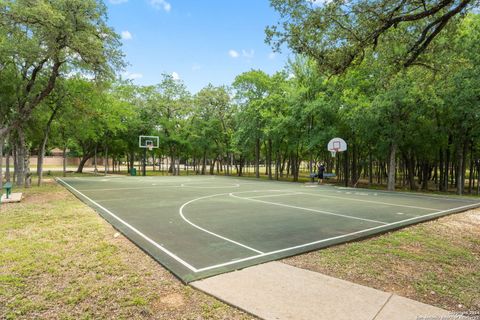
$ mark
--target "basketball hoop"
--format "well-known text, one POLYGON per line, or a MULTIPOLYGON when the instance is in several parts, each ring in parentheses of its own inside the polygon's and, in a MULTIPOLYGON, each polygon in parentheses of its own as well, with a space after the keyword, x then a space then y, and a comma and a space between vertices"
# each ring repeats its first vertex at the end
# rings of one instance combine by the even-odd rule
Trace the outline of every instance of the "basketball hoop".
POLYGON ((150 151, 154 150, 153 149, 153 144, 149 144, 148 146, 147 144, 147 149, 150 151))
POLYGON ((327 150, 330 151, 332 158, 334 158, 335 157, 337 152, 343 152, 347 150, 347 146, 346 142, 342 139, 337 137, 330 140, 327 146, 327 150))

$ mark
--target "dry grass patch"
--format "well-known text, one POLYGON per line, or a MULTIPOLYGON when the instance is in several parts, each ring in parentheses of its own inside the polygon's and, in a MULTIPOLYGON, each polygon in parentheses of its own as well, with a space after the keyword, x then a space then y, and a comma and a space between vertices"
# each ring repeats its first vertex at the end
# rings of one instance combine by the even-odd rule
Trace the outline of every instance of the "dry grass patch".
POLYGON ((252 317, 213 298, 184 285, 171 274, 116 231, 93 211, 60 186, 51 182, 40 188, 34 187, 25 191, 25 199, 19 204, 2 205, 0 209, 0 318, 5 319, 201 319, 252 319, 252 317))
POLYGON ((480 211, 478 209, 445 217, 361 241, 349 243, 283 260, 288 264, 315 271, 403 296, 454 311, 480 310, 480 211))

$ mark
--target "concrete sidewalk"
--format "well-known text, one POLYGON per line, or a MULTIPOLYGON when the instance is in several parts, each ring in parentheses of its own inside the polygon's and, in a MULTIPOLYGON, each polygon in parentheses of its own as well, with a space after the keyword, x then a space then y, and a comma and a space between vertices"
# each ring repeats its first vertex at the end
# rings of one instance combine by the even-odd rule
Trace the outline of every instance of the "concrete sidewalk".
MULTIPOLYGON (((191 283, 192 286, 213 296, 263 319, 280 319, 351 320, 373 320, 420 319, 425 318, 435 319, 435 317, 448 316, 450 312, 409 299, 314 272, 298 268, 278 262, 270 262, 264 264, 251 267, 239 271, 228 273, 191 283)), ((452 319, 461 319, 453 316, 452 319)))

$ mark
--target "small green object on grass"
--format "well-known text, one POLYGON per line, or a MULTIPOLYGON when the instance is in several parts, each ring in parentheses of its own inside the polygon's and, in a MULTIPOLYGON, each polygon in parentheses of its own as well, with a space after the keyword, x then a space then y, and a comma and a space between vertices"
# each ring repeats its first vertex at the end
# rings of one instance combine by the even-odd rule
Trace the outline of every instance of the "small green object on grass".
POLYGON ((6 198, 8 199, 11 193, 12 185, 12 183, 11 182, 7 182, 3 187, 3 189, 7 190, 6 191, 6 198))

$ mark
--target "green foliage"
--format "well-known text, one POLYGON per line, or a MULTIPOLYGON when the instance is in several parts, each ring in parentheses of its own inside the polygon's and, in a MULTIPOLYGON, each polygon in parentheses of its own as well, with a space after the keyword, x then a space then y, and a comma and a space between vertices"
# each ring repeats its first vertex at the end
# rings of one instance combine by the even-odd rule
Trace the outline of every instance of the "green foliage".
POLYGON ((54 89, 57 78, 73 73, 85 75, 95 75, 97 79, 111 76, 114 70, 122 66, 122 54, 119 48, 119 37, 106 24, 106 8, 102 3, 92 0, 18 1, 0 0, 0 54, 1 58, 0 83, 6 83, 2 89, 1 102, 2 127, 0 127, 0 136, 3 136, 10 131, 22 127, 33 111, 54 89))
POLYGON ((341 74, 349 67, 359 65, 366 57, 379 55, 377 50, 388 52, 388 65, 409 66, 417 62, 440 33, 449 26, 459 13, 467 11, 474 7, 475 2, 470 0, 458 1, 453 0, 443 1, 420 2, 396 0, 385 0, 335 1, 321 2, 306 0, 271 0, 271 5, 281 15, 281 20, 277 25, 266 28, 267 41, 278 49, 285 43, 296 53, 305 54, 316 60, 322 70, 330 74, 341 74))

